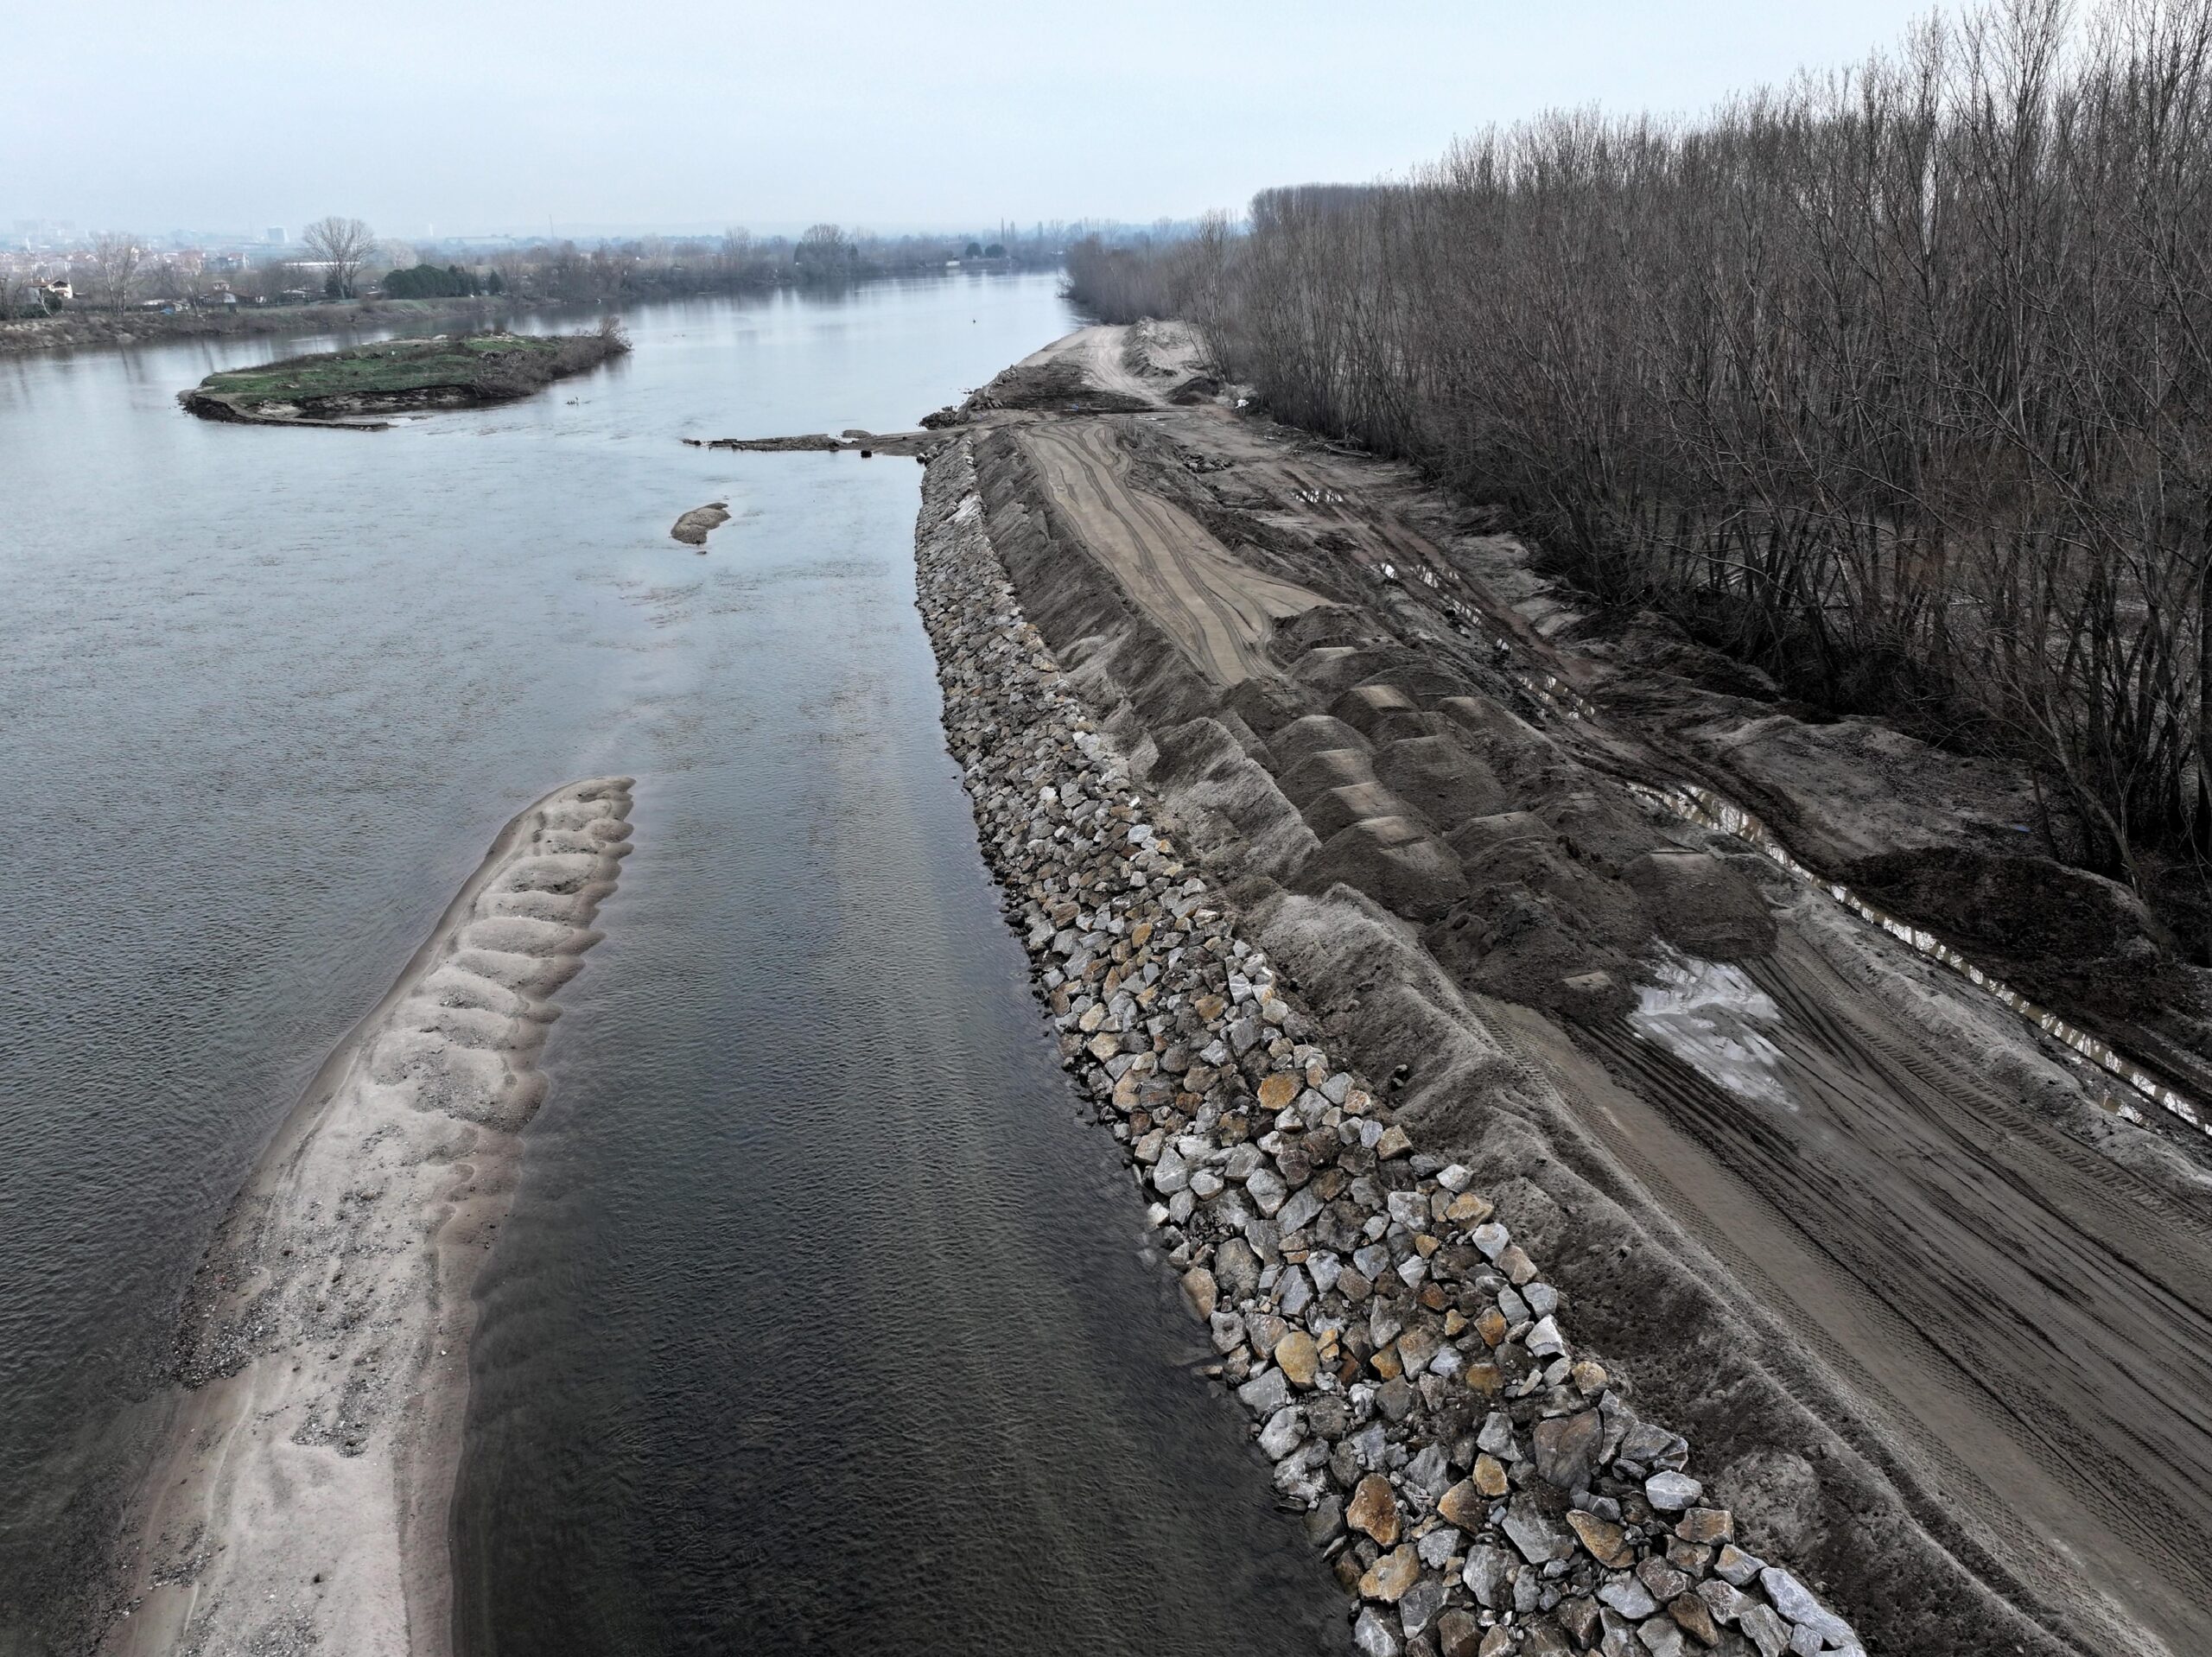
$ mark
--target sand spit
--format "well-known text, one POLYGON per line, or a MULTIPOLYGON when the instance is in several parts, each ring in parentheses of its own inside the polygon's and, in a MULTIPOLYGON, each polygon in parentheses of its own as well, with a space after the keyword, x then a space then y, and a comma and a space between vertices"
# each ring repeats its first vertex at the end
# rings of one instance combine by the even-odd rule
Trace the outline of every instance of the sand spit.
POLYGON ((589 927, 628 850, 629 778, 572 782, 511 821, 390 992, 334 1052, 247 1179, 197 1272, 181 1323, 174 1423, 140 1501, 124 1603, 100 1649, 112 1653, 442 1654, 450 1647, 448 1517, 465 1406, 474 1277, 512 1197, 522 1129, 544 1095, 535 1058, 556 1013, 550 1001, 600 935, 589 927))

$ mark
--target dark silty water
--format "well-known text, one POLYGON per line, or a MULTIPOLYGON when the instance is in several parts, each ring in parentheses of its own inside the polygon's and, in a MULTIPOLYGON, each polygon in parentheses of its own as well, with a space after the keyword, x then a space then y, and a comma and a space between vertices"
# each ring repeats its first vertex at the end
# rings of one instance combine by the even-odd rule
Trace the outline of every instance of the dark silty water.
POLYGON ((664 305, 632 314, 634 356, 523 404, 362 435, 208 426, 173 410, 177 388, 270 349, 237 342, 0 364, 0 561, 9 598, 0 670, 0 768, 13 806, 4 867, 10 949, 0 1010, 0 1650, 46 1649, 96 1597, 96 1560, 193 1265, 233 1190, 331 1044, 381 994, 509 814, 561 780, 615 771, 638 777, 637 847, 546 1056, 554 1090, 529 1135, 521 1193, 486 1272, 455 1535, 461 1636, 470 1652, 1290 1652, 1333 1643, 1333 1598, 1282 1517, 1234 1406, 1183 1371, 1203 1346, 1143 1244, 1139 1206, 1109 1140, 1078 1119, 979 859, 912 594, 912 462, 693 451, 677 438, 906 424, 1069 326, 1051 279, 883 284, 842 295, 664 305), (666 538, 681 511, 720 498, 735 514, 701 557, 666 538))

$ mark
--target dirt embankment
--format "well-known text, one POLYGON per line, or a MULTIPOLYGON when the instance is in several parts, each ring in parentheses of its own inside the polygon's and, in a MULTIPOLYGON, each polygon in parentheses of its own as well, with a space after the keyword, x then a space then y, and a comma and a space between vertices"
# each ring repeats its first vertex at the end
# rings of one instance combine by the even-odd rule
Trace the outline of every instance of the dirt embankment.
POLYGON ((560 788, 512 820, 385 998, 332 1054, 235 1200, 188 1291, 167 1440, 145 1482, 103 1653, 162 1657, 176 1653, 440 1654, 448 1649, 451 1623, 448 1516, 467 1396, 473 1283, 515 1188, 520 1133, 546 1089, 535 1061, 555 1015, 552 999, 599 935, 589 927, 628 850, 629 778, 601 778, 560 788))
MULTIPOLYGON (((1700 1448, 1710 1488, 1820 1582, 1876 1650, 2187 1654, 2212 1647, 2212 1180, 2202 1145, 2106 1108, 2116 1083, 1751 849, 1659 810, 1633 785, 1690 778, 1730 791, 1902 907, 1942 900, 1962 921, 1994 902, 2037 918, 2004 930, 2022 955, 2127 962, 2142 953, 2133 911, 2100 887, 2054 909, 1987 861, 2018 838, 2008 784, 1878 730, 1816 727, 1752 695, 1570 649, 1556 638, 1577 619, 1505 540, 1462 521, 1403 472, 1239 416, 1228 398, 1179 406, 1168 393, 1189 379, 1111 329, 1111 355, 1150 402, 1136 416, 981 404, 949 419, 971 439, 987 527, 1031 621, 1192 848, 1321 1018, 1331 1044, 1370 1076, 1395 1077, 1392 1104, 1418 1143, 1471 1169, 1517 1236, 1546 1260, 1585 1340, 1700 1448)), ((1088 361, 1109 345, 1082 334, 1043 355, 1088 361)))

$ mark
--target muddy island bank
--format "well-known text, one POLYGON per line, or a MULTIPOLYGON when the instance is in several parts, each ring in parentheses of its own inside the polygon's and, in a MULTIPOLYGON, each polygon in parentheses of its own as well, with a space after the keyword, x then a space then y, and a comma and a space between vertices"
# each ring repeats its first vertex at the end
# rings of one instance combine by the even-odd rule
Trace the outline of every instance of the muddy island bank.
MULTIPOLYGON (((984 841, 1075 1070, 1141 1168, 1160 1234, 1278 1471, 1355 1600, 1358 1642, 1378 1654, 1729 1649, 2183 1653, 2202 1647, 2209 1439, 2195 1409, 2212 1349, 2202 1137, 1735 837, 1664 809, 1655 791, 1689 767, 1637 713, 1708 688, 1580 657, 1537 623, 1560 609, 1509 538, 1471 530, 1410 475, 1238 412, 1233 397, 1172 397, 1205 376, 1187 334, 1090 329, 1052 349, 1103 391, 1150 398, 1143 415, 1059 413, 984 394, 938 422, 919 539, 922 600, 984 841)), ((2002 813, 2003 787, 1874 728, 1789 729, 1702 702, 1699 737, 1821 813, 1831 835, 1916 849, 1977 832, 1946 800, 2002 813)))
POLYGON ((546 796, 509 823, 385 998, 337 1048, 270 1144, 210 1244, 186 1298, 166 1441, 137 1502, 118 1611, 99 1648, 109 1653, 291 1651, 435 1654, 448 1650, 452 1620, 448 1519, 467 1398, 475 1275, 508 1207, 518 1175, 521 1133, 546 1088, 535 1060, 556 1013, 551 1000, 600 935, 589 927, 628 853, 629 779, 575 782, 546 796))
POLYGON ((488 406, 527 397, 558 379, 588 371, 630 349, 620 324, 611 320, 597 329, 572 334, 525 335, 493 332, 419 340, 395 340, 211 374, 195 388, 179 393, 180 404, 200 418, 222 422, 373 430, 384 428, 383 416, 488 406))

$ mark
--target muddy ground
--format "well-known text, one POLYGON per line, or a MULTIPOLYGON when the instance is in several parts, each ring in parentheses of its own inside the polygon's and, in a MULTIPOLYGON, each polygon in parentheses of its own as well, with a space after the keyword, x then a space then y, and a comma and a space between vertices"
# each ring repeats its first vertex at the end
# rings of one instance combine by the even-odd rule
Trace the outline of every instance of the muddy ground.
POLYGON ((1695 781, 1752 809, 1815 871, 1852 882, 2190 1084, 2202 1076, 2204 989, 2126 892, 2037 859, 2025 781, 1859 721, 1822 722, 1779 703, 1764 683, 1654 626, 1597 628, 1533 571, 1518 543, 1464 516, 1413 475, 1265 422, 1216 386, 1186 333, 1147 325, 1077 333, 931 423, 971 429, 993 540, 1030 616, 1211 866, 1363 1070, 1389 1076, 1422 1144, 1474 1166, 1516 1229, 1551 1260, 1586 1336, 1702 1450, 1719 1495, 1829 1590, 1874 1650, 1918 1654, 2044 1649, 2192 1656, 2212 1647, 2212 1164, 2201 1135, 1753 850, 1662 810, 1636 788, 1695 781))

